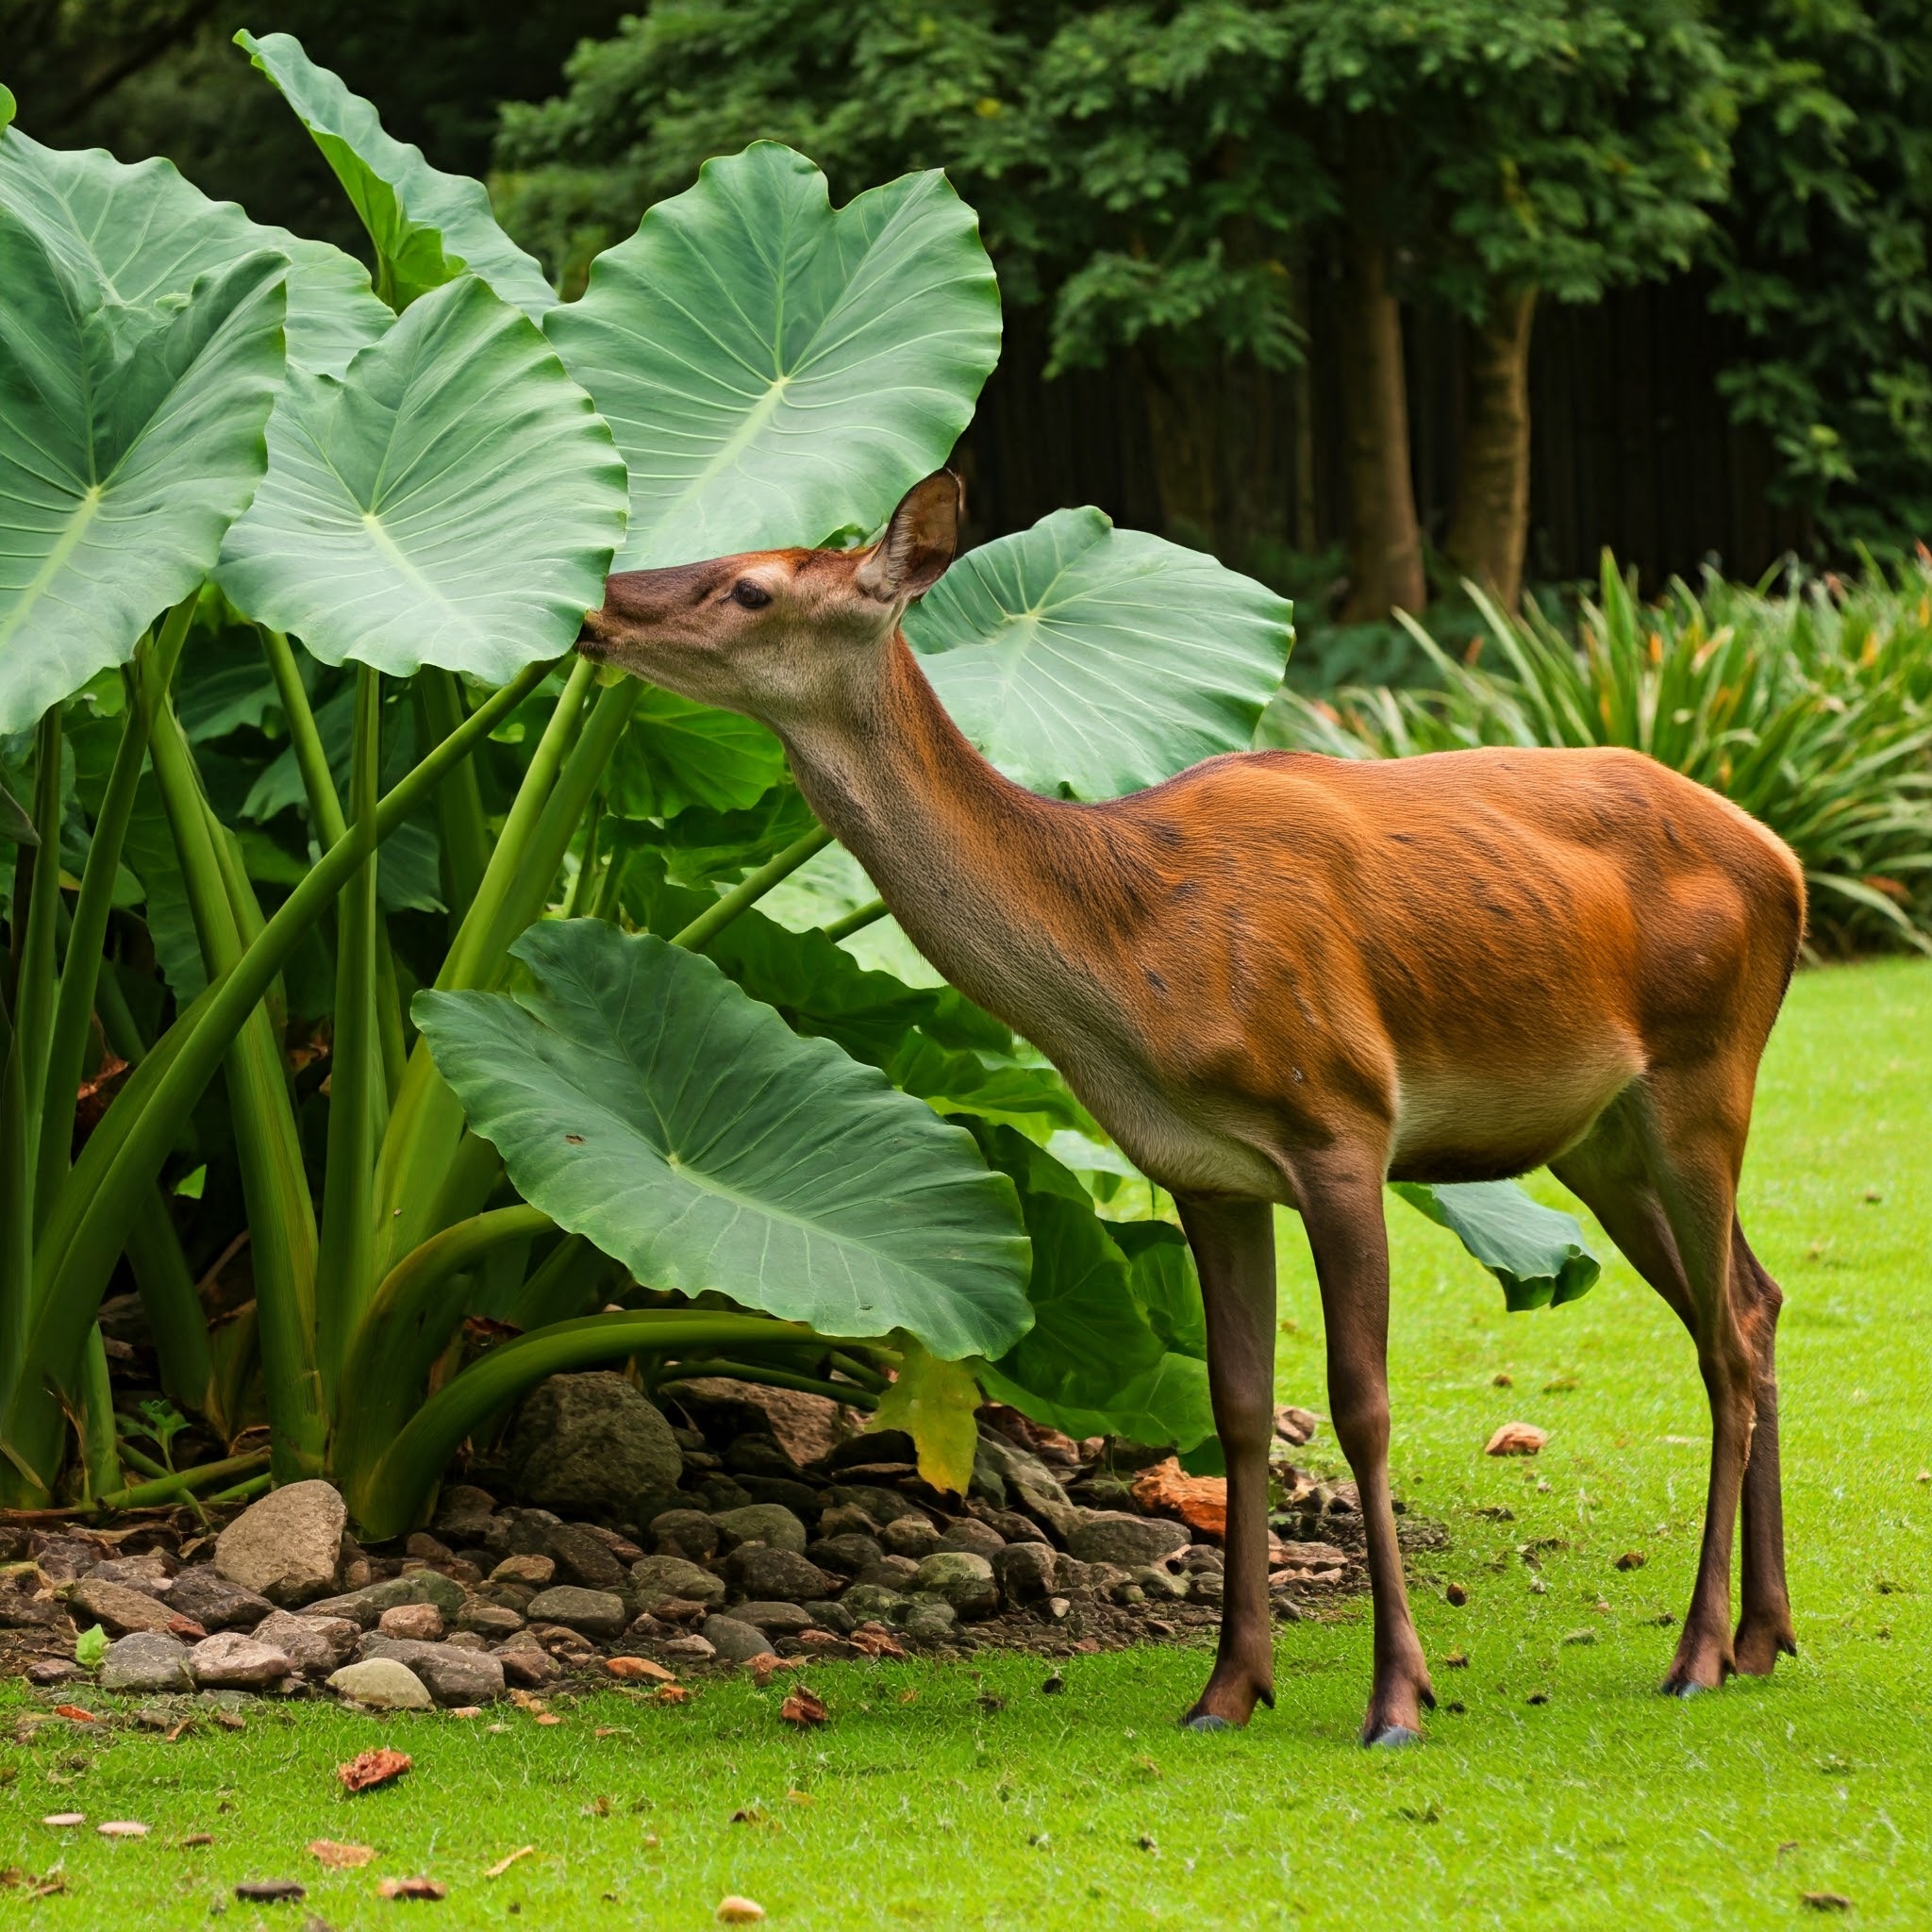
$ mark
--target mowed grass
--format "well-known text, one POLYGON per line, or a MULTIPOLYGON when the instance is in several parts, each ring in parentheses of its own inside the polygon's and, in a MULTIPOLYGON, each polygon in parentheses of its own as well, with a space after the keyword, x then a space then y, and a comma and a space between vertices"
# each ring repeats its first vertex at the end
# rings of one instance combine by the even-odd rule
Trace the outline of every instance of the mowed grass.
MULTIPOLYGON (((1790 1560, 1802 1655, 1775 1676, 1681 1704, 1656 1695, 1690 1584, 1701 1521, 1707 1419, 1688 1341, 1652 1292, 1614 1261, 1591 1294, 1567 1309, 1507 1318, 1496 1292, 1438 1231, 1395 1204, 1395 1477, 1413 1510, 1446 1524, 1455 1547, 1415 1563, 1416 1611, 1442 1702, 1421 1749, 1373 1755, 1355 1746, 1370 1657, 1366 1608, 1278 1630, 1278 1707, 1241 1736, 1191 1737, 1172 1724, 1204 1674, 1203 1653, 1172 1649, 1072 1659, 1057 1697, 1031 1658, 813 1669, 831 1723, 801 1736, 777 1721, 787 1680, 711 1684, 676 1710, 600 1694, 541 1727, 527 1714, 380 1721, 322 1707, 258 1708, 240 1734, 202 1728, 179 1740, 57 1723, 0 1750, 0 1863, 64 1874, 66 1892, 31 1903, 0 1890, 6 1915, 45 1928, 204 1926, 225 1901, 223 1926, 381 1925, 703 1928, 726 1892, 750 1894, 784 1932, 874 1927, 1773 1925, 1810 1922, 1805 1893, 1842 1895, 1857 1925, 1932 1924, 1932 1484, 1916 1479, 1932 1458, 1932 965, 1881 962, 1801 976, 1769 1056, 1745 1187, 1746 1229, 1789 1294, 1781 1339, 1790 1560), (344 1798, 333 1766, 376 1742, 408 1751, 415 1769, 385 1790, 344 1798), (1479 1451, 1492 1427, 1517 1418, 1547 1426, 1551 1444, 1536 1461, 1490 1461, 1479 1451), (325 1874, 303 1848, 316 1837, 370 1843, 381 1856, 364 1871, 325 1874), (425 1873, 450 1888, 438 1906, 378 1901, 375 1879, 425 1873), (237 1879, 301 1877, 304 1906, 235 1903, 237 1879), (92 1824, 123 1817, 150 1824, 145 1840, 104 1841, 92 1824), (83 1810, 88 1827, 58 1833, 39 1818, 83 1810), (492 1880, 486 1868, 526 1844, 535 1851, 492 1880)), ((1284 1218, 1281 1395, 1322 1407, 1320 1310, 1299 1230, 1284 1218)), ((7 1690, 8 1723, 41 1705, 7 1690)))

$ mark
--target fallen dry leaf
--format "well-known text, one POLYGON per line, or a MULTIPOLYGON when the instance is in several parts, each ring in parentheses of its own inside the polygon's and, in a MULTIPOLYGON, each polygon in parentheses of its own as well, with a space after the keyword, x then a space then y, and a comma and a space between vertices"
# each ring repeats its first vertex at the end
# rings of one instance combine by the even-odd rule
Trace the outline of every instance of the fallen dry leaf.
POLYGON ((487 1870, 483 1875, 488 1879, 494 1879, 504 1874, 522 1859, 535 1855, 535 1846, 525 1845, 506 1856, 487 1870))
POLYGON ((447 1897, 447 1887, 441 1882, 423 1876, 400 1878, 386 1878, 377 1882, 377 1895, 386 1899, 403 1900, 441 1901, 447 1897))
POLYGON ((10 1866, 0 1870, 0 1888, 19 1889, 29 1898, 58 1896, 65 1891, 65 1878, 58 1870, 42 1876, 34 1874, 18 1866, 10 1866))
POLYGON ((648 1658, 632 1656, 617 1656, 606 1659, 606 1669, 612 1677, 627 1680, 646 1679, 659 1683, 675 1682, 675 1674, 661 1664, 648 1658))
POLYGON ((655 1693, 654 1701, 662 1705, 673 1706, 681 1705, 690 1701, 692 1692, 677 1683, 668 1683, 659 1686, 655 1693))
POLYGON ((1548 1432, 1534 1425, 1519 1422, 1506 1424, 1498 1427, 1487 1444, 1484 1453, 1491 1456, 1533 1456, 1539 1454, 1548 1441, 1548 1432))
POLYGON ((185 1835, 175 1841, 178 1848, 197 1848, 212 1845, 215 1841, 213 1835, 207 1832, 197 1832, 185 1835))
POLYGON ((1817 1910, 1844 1912, 1851 1909, 1852 1902, 1845 1895, 1827 1890, 1805 1892, 1801 1896, 1801 1902, 1805 1907, 1817 1910))
POLYGON ((306 1888, 298 1882, 291 1880, 242 1881, 234 1887, 235 1897, 242 1901, 267 1903, 298 1901, 306 1897, 306 1888))
POLYGON ((767 1685, 773 1675, 779 1672, 801 1668, 804 1660, 785 1658, 767 1652, 750 1658, 746 1666, 752 1673, 760 1690, 767 1685))
POLYGON ((1445 1601, 1452 1607, 1461 1607, 1469 1603, 1469 1592, 1466 1587, 1458 1582, 1452 1582, 1445 1586, 1444 1594, 1445 1601))
POLYGON ((820 1725, 827 1722, 829 1714, 823 1701, 808 1688, 801 1685, 786 1696, 779 1712, 780 1721, 804 1728, 820 1725))
POLYGON ((1134 1479, 1131 1491, 1136 1502, 1146 1512, 1175 1517, 1202 1535, 1220 1542, 1225 1536, 1227 1503, 1224 1476, 1192 1476, 1183 1472, 1176 1457, 1171 1457, 1141 1470, 1134 1479))
POLYGON ((906 1650, 885 1626, 876 1623, 867 1623, 859 1625, 847 1640, 852 1646, 867 1656, 874 1657, 905 1657, 906 1650))
POLYGON ((1625 1551, 1615 1559, 1614 1567, 1620 1571, 1626 1572, 1633 1571, 1643 1567, 1646 1561, 1646 1554, 1637 1551, 1625 1551))
POLYGON ((919 1692, 916 1687, 910 1687, 902 1691, 899 1696, 898 1701, 901 1706, 909 1706, 918 1700, 919 1692))
POLYGON ((541 1711, 534 1715, 533 1721, 536 1724, 543 1726, 555 1726, 563 1724, 561 1715, 548 1711, 541 1711))
POLYGON ((331 1870, 360 1868, 373 1861, 376 1855, 374 1848, 366 1845, 319 1839, 309 1842, 305 1849, 323 1865, 331 1870))
POLYGON ((79 1707, 69 1704, 62 1704, 55 1707, 52 1715, 77 1723, 92 1724, 97 1721, 94 1714, 79 1707))
POLYGON ((362 1753, 349 1762, 337 1767, 337 1775, 346 1791, 355 1794, 381 1786, 409 1771, 412 1762, 408 1756, 387 1748, 379 1748, 362 1753))
POLYGON ((726 1895, 717 1906, 715 1915, 719 1923, 736 1924, 761 1923, 766 1915, 763 1907, 755 1901, 740 1895, 726 1895))
POLYGON ((68 1827, 81 1825, 85 1821, 85 1814, 75 1812, 63 1812, 44 1816, 42 1821, 43 1825, 51 1827, 68 1827))
POLYGON ((108 1838, 137 1838, 148 1835, 150 1828, 146 1824, 134 1821, 106 1821, 95 1827, 98 1834, 108 1838))

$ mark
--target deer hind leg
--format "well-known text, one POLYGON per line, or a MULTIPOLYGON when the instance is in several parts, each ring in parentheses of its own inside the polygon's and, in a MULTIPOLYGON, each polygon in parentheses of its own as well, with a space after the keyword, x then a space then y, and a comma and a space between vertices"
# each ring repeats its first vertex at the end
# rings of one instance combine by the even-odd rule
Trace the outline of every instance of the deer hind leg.
POLYGON ((1273 1430, 1275 1274, 1272 1203, 1256 1200, 1176 1197, 1181 1218, 1196 1260, 1203 1289, 1212 1408, 1226 1464, 1227 1498, 1223 1615, 1216 1661, 1206 1688, 1181 1722, 1190 1728, 1210 1730, 1244 1725, 1257 1701, 1273 1707, 1273 1641, 1268 1588, 1268 1451, 1273 1430))
POLYGON ((1298 1195, 1321 1289, 1326 1341, 1328 1391, 1333 1426, 1357 1481, 1366 1534, 1374 1615, 1374 1682, 1360 1738, 1366 1745, 1399 1745, 1419 1738, 1423 1710, 1436 1705, 1427 1669, 1407 1603, 1389 1483, 1390 1412, 1387 1374, 1389 1265, 1380 1168, 1305 1158, 1297 1166, 1298 1195))
POLYGON ((1741 1229, 1734 1220, 1731 1245, 1732 1282, 1753 1354, 1755 1423, 1742 1492, 1741 1616, 1733 1641, 1737 1670, 1751 1675, 1771 1675, 1779 1654, 1797 1655, 1786 1576, 1782 1514, 1778 1405, 1774 1360, 1775 1332, 1782 1292, 1750 1249, 1741 1229))

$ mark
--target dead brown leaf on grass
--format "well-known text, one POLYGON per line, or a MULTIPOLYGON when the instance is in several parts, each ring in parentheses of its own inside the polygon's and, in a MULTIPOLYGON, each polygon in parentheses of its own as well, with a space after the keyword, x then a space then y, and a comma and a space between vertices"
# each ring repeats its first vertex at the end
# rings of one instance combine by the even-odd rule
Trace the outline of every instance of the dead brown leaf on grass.
POLYGON ((867 1623, 858 1626, 847 1640, 853 1647, 868 1657, 903 1658, 907 1654, 904 1648, 884 1625, 874 1623, 867 1623))
POLYGON ((334 1870, 360 1868, 372 1862, 377 1855, 374 1848, 366 1845, 319 1839, 309 1842, 305 1849, 325 1868, 334 1870))
POLYGON ((98 1721, 94 1714, 79 1707, 70 1704, 62 1704, 55 1706, 52 1715, 76 1723, 92 1724, 98 1721))
POLYGON ((828 1721, 829 1714, 823 1701, 808 1688, 801 1685, 786 1696, 779 1712, 780 1720, 802 1729, 824 1724, 828 1721))
POLYGON ((423 1876, 397 1878, 386 1878, 378 1881, 376 1888, 377 1895, 385 1899, 401 1900, 441 1901, 447 1897, 447 1887, 441 1882, 423 1876))
POLYGON ((752 1673, 758 1687, 762 1690, 775 1673, 802 1668, 803 1660, 785 1658, 767 1652, 748 1659, 747 1667, 752 1673))
POLYGON ((508 1854, 486 1870, 484 1876, 488 1879, 494 1879, 503 1875, 521 1860, 535 1855, 536 1848, 532 1845, 525 1845, 508 1854))
POLYGON ((40 1898, 61 1895, 65 1890, 65 1876, 56 1871, 43 1876, 35 1874, 19 1866, 9 1866, 0 1870, 0 1889, 16 1890, 28 1898, 40 1898))
POLYGON ((337 1767, 337 1775, 346 1791, 355 1794, 381 1786, 408 1772, 412 1762, 408 1756, 385 1747, 363 1752, 352 1760, 337 1767))
POLYGON ((607 1658, 605 1666, 608 1674, 614 1677, 626 1680, 645 1679, 658 1683, 675 1682, 675 1673, 652 1659, 632 1656, 619 1656, 607 1658))

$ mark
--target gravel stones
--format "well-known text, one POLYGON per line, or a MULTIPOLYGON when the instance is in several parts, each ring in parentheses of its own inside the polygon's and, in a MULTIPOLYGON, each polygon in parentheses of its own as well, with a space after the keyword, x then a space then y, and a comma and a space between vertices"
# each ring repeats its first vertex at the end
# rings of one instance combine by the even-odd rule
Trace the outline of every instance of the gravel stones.
POLYGON ((698 1602, 708 1607, 722 1607, 727 1591, 723 1579, 684 1557, 663 1555, 644 1557, 632 1566, 630 1592, 635 1610, 655 1613, 665 1603, 678 1600, 698 1602))
POLYGON ((212 1633, 225 1629, 254 1629, 275 1607, 265 1596, 220 1575, 212 1564, 198 1564, 180 1572, 170 1587, 167 1599, 169 1608, 212 1633))
POLYGON ((515 1609, 476 1597, 471 1597, 455 1618, 458 1632, 474 1633, 488 1639, 504 1639, 525 1628, 526 1620, 515 1609))
POLYGON ((385 1610, 403 1604, 431 1603, 447 1618, 458 1613, 467 1600, 462 1585, 433 1571, 421 1569, 368 1585, 361 1589, 308 1604, 309 1614, 347 1618, 364 1629, 375 1626, 385 1610))
POLYGON ((561 1580, 588 1589, 606 1591, 622 1591, 625 1576, 625 1568, 607 1544, 587 1528, 565 1524, 551 1531, 545 1541, 545 1553, 553 1558, 561 1580))
POLYGON ((438 1534, 459 1545, 480 1541, 496 1508, 495 1500, 489 1492, 475 1486, 459 1484, 446 1487, 441 1492, 434 1526, 438 1534))
POLYGON ((1192 1538, 1184 1524, 1169 1520, 1139 1516, 1125 1512, 1102 1512, 1090 1515, 1067 1539, 1068 1552, 1080 1561, 1115 1563, 1128 1570, 1161 1561, 1188 1546, 1192 1538))
POLYGON ((879 1535, 879 1542, 889 1554, 911 1558, 916 1561, 931 1554, 940 1544, 940 1532, 923 1516, 907 1514, 885 1524, 879 1535))
POLYGON ((775 1504, 754 1504, 713 1513, 712 1519, 720 1533, 720 1548, 728 1553, 741 1543, 757 1540, 774 1548, 804 1555, 808 1539, 805 1524, 791 1508, 775 1504))
POLYGON ((339 1669, 328 1678, 328 1687, 343 1698, 373 1709, 385 1711, 433 1708, 433 1701, 427 1689, 409 1668, 392 1657, 375 1657, 339 1669))
POLYGON ((443 1617, 434 1603, 415 1602, 397 1605, 382 1611, 377 1619, 377 1628, 385 1636, 399 1640, 437 1643, 444 1634, 443 1617))
POLYGON ((518 1493, 528 1502, 570 1514, 614 1520, 627 1519, 638 1497, 644 1492, 675 1489, 683 1469, 683 1456, 662 1413, 619 1374, 602 1371, 553 1376, 538 1386, 524 1402, 508 1445, 510 1473, 518 1493))
POLYGON ((187 1654, 187 1665, 198 1687, 217 1689, 259 1690, 292 1674, 294 1663, 286 1652, 243 1634, 232 1631, 215 1634, 195 1644, 187 1654))
POLYGON ((980 1440, 980 1454, 1004 1478, 1011 1498, 1017 1499, 1019 1506, 1065 1541, 1079 1528, 1086 1513, 1069 1498, 1061 1483, 1042 1460, 994 1432, 984 1432, 980 1440))
POLYGON ((743 1663, 757 1657, 777 1654, 764 1633, 752 1624, 733 1617, 713 1615, 707 1618, 701 1632, 704 1639, 711 1644, 719 1657, 730 1662, 743 1663))
POLYGON ((64 1595, 77 1625, 99 1624, 113 1638, 136 1632, 167 1632, 175 1614, 155 1596, 125 1585, 89 1576, 67 1586, 64 1595))
POLYGON ((444 1643, 400 1641, 378 1636, 362 1640, 362 1662, 389 1660, 404 1665, 427 1690, 437 1705, 459 1708, 495 1702, 506 1694, 506 1672, 500 1657, 488 1652, 444 1643))
POLYGON ((685 1557, 695 1562, 705 1561, 716 1554, 720 1543, 720 1528, 710 1516, 700 1510, 680 1507, 657 1514, 647 1525, 659 1554, 685 1557))
POLYGON ((769 1637, 794 1636, 811 1626, 813 1619, 803 1606, 792 1602, 754 1600, 736 1606, 729 1619, 750 1624, 769 1637))
POLYGON ((590 1638, 608 1639, 620 1636, 630 1621, 631 1612, 623 1597, 612 1591, 594 1591, 568 1585, 552 1587, 539 1593, 526 1607, 525 1614, 531 1624, 546 1623, 558 1624, 590 1638))
POLYGON ((955 1635, 957 1613, 951 1605, 940 1600, 913 1603, 906 1613, 902 1627, 908 1638, 919 1644, 932 1644, 950 1641, 955 1635))
POLYGON ((1039 1603, 1055 1593, 1059 1557, 1050 1545, 1037 1542, 1008 1543, 990 1558, 996 1582, 1010 1601, 1023 1605, 1039 1603))
POLYGON ((346 1663, 355 1653, 358 1626, 347 1619, 296 1614, 276 1609, 255 1625, 255 1639, 285 1654, 297 1673, 309 1676, 324 1676, 346 1663))
POLYGON ((939 1539, 937 1547, 942 1550, 956 1550, 972 1552, 991 1559, 1007 1545, 1007 1540, 999 1531, 974 1519, 969 1517, 958 1520, 939 1539))
POLYGON ((964 1620, 991 1616, 998 1608, 998 1591, 990 1559, 972 1551, 936 1551, 921 1562, 915 1581, 919 1591, 940 1597, 964 1620))
POLYGON ((541 1590, 556 1580, 557 1563, 549 1555, 531 1553, 508 1556, 495 1565, 489 1574, 491 1583, 515 1583, 526 1585, 535 1590, 541 1590))
POLYGON ((133 1693, 163 1693, 191 1690, 194 1683, 188 1665, 188 1646, 164 1632, 149 1630, 130 1634, 110 1644, 101 1665, 99 1684, 102 1690, 133 1693))
POLYGON ((822 1570, 829 1571, 847 1577, 856 1576, 883 1557, 885 1551, 875 1537, 869 1534, 847 1533, 829 1537, 824 1536, 807 1546, 806 1557, 822 1570))
POLYGON ((826 1573, 804 1556, 786 1549, 760 1544, 741 1546, 729 1560, 730 1578, 747 1597, 770 1600, 802 1601, 834 1595, 843 1585, 843 1578, 826 1573))
POLYGON ((878 1584, 858 1583, 851 1587, 840 1601, 856 1624, 870 1621, 887 1624, 895 1623, 906 1607, 908 1600, 904 1592, 878 1584))
POLYGON ((331 1484, 312 1479, 275 1490, 255 1502, 222 1532, 216 1542, 215 1566, 220 1575, 285 1607, 293 1607, 325 1595, 334 1586, 347 1512, 343 1500, 331 1484))

